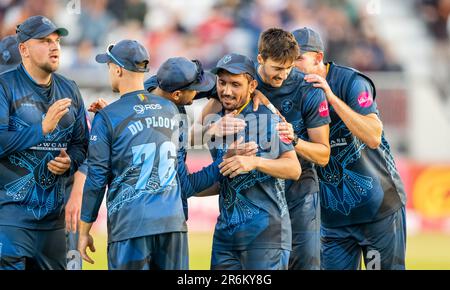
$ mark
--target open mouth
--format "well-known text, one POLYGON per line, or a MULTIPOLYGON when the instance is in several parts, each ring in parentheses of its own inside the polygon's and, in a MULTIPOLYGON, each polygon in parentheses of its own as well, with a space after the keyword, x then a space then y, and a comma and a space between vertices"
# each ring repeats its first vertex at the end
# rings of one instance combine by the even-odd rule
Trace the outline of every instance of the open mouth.
POLYGON ((59 60, 59 56, 55 55, 51 56, 50 55, 50 60, 55 61, 59 60))

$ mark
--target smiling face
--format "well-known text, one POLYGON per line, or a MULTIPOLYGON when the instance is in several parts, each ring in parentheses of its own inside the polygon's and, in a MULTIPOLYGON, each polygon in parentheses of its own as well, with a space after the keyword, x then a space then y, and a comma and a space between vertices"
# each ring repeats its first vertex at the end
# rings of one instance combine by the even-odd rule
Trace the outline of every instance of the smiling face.
POLYGON ((23 43, 25 47, 24 54, 22 57, 28 58, 31 64, 36 67, 48 73, 52 73, 58 69, 60 61, 60 36, 55 32, 43 38, 39 39, 31 39, 23 43))
POLYGON ((254 91, 256 87, 256 81, 246 74, 232 74, 224 70, 220 70, 218 74, 217 85, 217 91, 220 101, 226 112, 230 112, 238 109, 242 107, 249 99, 251 95, 254 91))
POLYGON ((294 61, 287 61, 283 63, 279 61, 275 61, 269 58, 264 61, 262 57, 258 55, 258 61, 260 64, 258 71, 262 79, 265 83, 270 85, 273 87, 281 87, 283 83, 288 77, 290 73, 294 66, 294 61))

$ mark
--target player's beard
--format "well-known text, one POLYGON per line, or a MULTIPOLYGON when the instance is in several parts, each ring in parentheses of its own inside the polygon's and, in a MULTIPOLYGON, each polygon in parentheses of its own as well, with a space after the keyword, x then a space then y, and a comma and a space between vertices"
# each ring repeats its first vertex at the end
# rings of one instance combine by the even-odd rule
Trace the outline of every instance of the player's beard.
POLYGON ((264 65, 260 65, 261 70, 259 71, 261 72, 260 75, 264 83, 268 84, 273 87, 278 87, 282 86, 284 80, 275 76, 276 77, 270 77, 268 73, 267 73, 264 65))
POLYGON ((48 63, 44 63, 44 64, 39 66, 40 69, 49 74, 53 73, 54 72, 58 69, 59 65, 60 64, 53 65, 52 67, 52 65, 48 63))

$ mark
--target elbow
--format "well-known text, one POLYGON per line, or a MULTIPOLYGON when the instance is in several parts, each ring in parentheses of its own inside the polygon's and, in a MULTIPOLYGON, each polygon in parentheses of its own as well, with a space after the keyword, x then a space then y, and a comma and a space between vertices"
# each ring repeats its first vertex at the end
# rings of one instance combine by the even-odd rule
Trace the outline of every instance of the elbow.
POLYGON ((299 180, 301 175, 302 171, 300 163, 298 163, 294 166, 290 167, 290 169, 286 172, 289 172, 289 176, 286 178, 288 179, 296 181, 299 180))
POLYGON ((329 147, 328 148, 328 149, 325 155, 323 156, 318 160, 316 164, 320 166, 320 167, 324 167, 329 163, 331 151, 329 147))
POLYGON ((381 142, 381 135, 377 136, 373 138, 372 138, 367 142, 367 146, 371 149, 376 149, 380 146, 381 142))

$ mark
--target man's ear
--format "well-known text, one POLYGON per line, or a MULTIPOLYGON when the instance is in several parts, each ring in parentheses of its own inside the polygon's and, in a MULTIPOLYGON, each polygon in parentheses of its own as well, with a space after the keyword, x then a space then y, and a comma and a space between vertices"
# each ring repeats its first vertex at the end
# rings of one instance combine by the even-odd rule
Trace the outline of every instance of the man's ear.
POLYGON ((257 60, 260 65, 264 64, 264 60, 262 56, 260 55, 262 54, 258 54, 257 59, 257 60))
POLYGON ((176 102, 179 101, 179 100, 181 96, 181 91, 179 90, 177 90, 173 92, 172 91, 171 96, 172 100, 176 102))
POLYGON ((124 76, 123 75, 123 68, 115 64, 114 64, 116 68, 115 67, 116 72, 116 75, 120 77, 124 76))
POLYGON ((251 94, 253 94, 256 89, 256 88, 258 84, 259 83, 255 80, 252 80, 249 84, 250 95, 251 94))
POLYGON ((27 45, 24 43, 19 43, 19 47, 18 45, 19 51, 20 53, 22 58, 24 57, 28 57, 29 55, 29 53, 27 45))
POLYGON ((319 63, 323 62, 324 58, 324 53, 322 52, 318 52, 315 57, 316 65, 321 64, 319 63))

